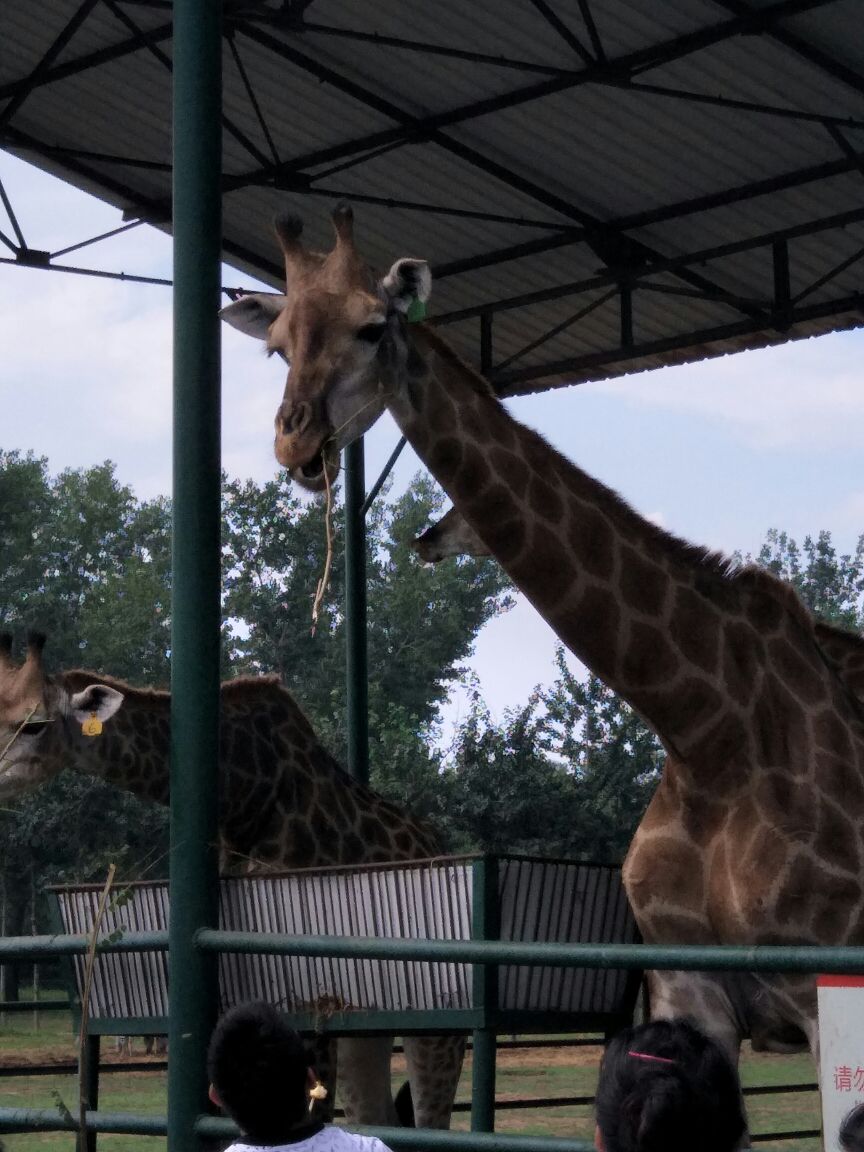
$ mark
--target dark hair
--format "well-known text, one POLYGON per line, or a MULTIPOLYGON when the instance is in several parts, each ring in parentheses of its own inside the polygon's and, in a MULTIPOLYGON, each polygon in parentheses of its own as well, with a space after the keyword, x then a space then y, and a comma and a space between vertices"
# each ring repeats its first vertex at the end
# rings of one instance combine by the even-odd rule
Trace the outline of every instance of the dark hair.
POLYGON ((252 1002, 235 1007, 220 1019, 210 1041, 207 1063, 208 1076, 224 1108, 252 1143, 265 1145, 281 1143, 291 1127, 304 1119, 307 1111, 306 1081, 309 1058, 302 1039, 294 1029, 290 1028, 274 1007, 264 1002, 252 1002))
POLYGON ((596 1117, 607 1152, 730 1152, 737 1147, 746 1127, 739 1081, 734 1066, 720 1045, 686 1020, 660 1020, 623 1031, 610 1042, 602 1061, 596 1099, 596 1117))
POLYGON ((864 1104, 858 1104, 844 1118, 841 1124, 839 1132, 839 1146, 846 1152, 864 1152, 864 1104))

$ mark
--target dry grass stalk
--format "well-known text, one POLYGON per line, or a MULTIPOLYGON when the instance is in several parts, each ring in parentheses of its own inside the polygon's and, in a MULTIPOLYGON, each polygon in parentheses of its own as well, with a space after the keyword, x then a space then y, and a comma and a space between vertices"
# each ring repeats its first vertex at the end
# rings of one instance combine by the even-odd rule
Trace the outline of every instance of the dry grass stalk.
POLYGON ((324 472, 326 495, 325 518, 326 546, 327 546, 324 570, 317 586, 312 609, 312 627, 311 632, 314 637, 316 631, 320 608, 329 585, 331 567, 332 563, 333 546, 332 511, 333 510, 332 493, 328 471, 325 463, 324 472))
POLYGON ((19 737, 26 726, 31 720, 36 711, 36 705, 30 711, 10 738, 0 753, 0 766, 5 761, 6 755, 19 737))

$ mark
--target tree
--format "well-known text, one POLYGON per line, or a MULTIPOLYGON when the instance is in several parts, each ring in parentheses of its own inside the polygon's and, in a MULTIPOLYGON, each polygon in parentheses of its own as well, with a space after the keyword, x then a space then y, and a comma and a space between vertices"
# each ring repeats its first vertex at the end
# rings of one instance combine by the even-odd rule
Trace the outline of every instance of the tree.
MULTIPOLYGON (((18 633, 35 626, 50 634, 45 660, 57 667, 84 665, 141 684, 168 684, 170 669, 170 503, 166 500, 138 501, 130 489, 117 483, 112 464, 49 475, 46 460, 13 452, 0 454, 0 540, 5 561, 0 576, 0 627, 18 633)), ((368 546, 370 621, 370 678, 372 758, 377 781, 393 797, 429 817, 440 811, 439 757, 431 746, 437 709, 487 615, 506 607, 505 580, 491 561, 422 569, 407 544, 408 538, 442 503, 428 482, 418 482, 395 506, 382 501, 371 514, 368 546)), ((342 509, 336 505, 332 581, 314 637, 311 630, 311 602, 326 556, 322 506, 301 504, 282 475, 265 485, 224 481, 225 638, 222 673, 278 671, 338 753, 344 741, 345 653, 341 596, 343 584, 342 509)), ((10 931, 21 931, 33 876, 38 886, 69 879, 87 880, 102 875, 110 859, 128 876, 153 865, 154 853, 162 868, 167 813, 96 781, 65 775, 0 814, 0 872, 5 879, 10 931)))
MULTIPOLYGON (((394 757, 415 767, 425 763, 430 788, 437 770, 427 747, 437 711, 452 685, 465 675, 462 662, 470 655, 476 634, 489 617, 509 607, 506 578, 496 564, 486 559, 452 560, 430 568, 421 565, 408 544, 430 518, 440 512, 444 500, 428 479, 416 477, 405 494, 392 503, 383 501, 372 507, 367 524, 368 677, 371 780, 397 800, 405 791, 392 772, 394 757)), ((334 507, 330 585, 313 635, 310 617, 314 592, 326 564, 326 537, 322 504, 302 504, 282 476, 259 489, 253 483, 228 482, 225 491, 225 613, 233 620, 235 665, 247 671, 277 671, 304 707, 317 731, 343 763, 345 756, 345 622, 342 609, 344 587, 343 506, 334 507)))
POLYGON ((458 730, 444 776, 449 833, 452 846, 460 851, 511 852, 557 856, 579 855, 578 800, 575 777, 549 755, 547 724, 539 709, 540 693, 534 692, 524 707, 505 712, 503 722, 497 725, 475 688, 469 714, 458 730))
POLYGON ((535 691, 524 707, 506 713, 498 725, 476 691, 469 715, 457 732, 445 769, 447 824, 451 841, 460 851, 518 852, 620 863, 658 780, 664 752, 659 742, 638 716, 594 675, 580 681, 568 668, 562 646, 556 649, 557 680, 549 689, 535 691))
POLYGON ((166 499, 138 502, 129 488, 118 483, 110 462, 87 469, 65 471, 50 479, 45 458, 0 451, 0 541, 4 565, 0 577, 0 628, 20 632, 25 627, 41 629, 51 637, 47 660, 65 668, 81 664, 138 682, 155 683, 167 680, 170 645, 170 507, 166 499))
MULTIPOLYGON (((45 657, 50 667, 87 665, 137 682, 153 683, 167 680, 170 645, 170 508, 165 500, 138 502, 129 488, 118 484, 111 463, 49 477, 47 460, 15 452, 0 452, 0 629, 21 633, 27 628, 39 628, 51 636, 45 657)), ((105 861, 114 860, 127 875, 134 875, 165 845, 167 814, 99 782, 65 775, 0 814, 0 864, 7 933, 16 934, 29 929, 31 892, 68 878, 94 879, 104 874, 105 861)))
POLYGON ((864 533, 859 537, 854 552, 838 555, 829 531, 820 531, 816 537, 805 536, 802 548, 785 532, 771 528, 755 561, 792 584, 813 613, 827 623, 858 631, 864 630, 864 533))
POLYGON ((659 779, 665 753, 657 737, 631 708, 593 674, 581 681, 568 667, 563 647, 558 646, 555 655, 558 677, 552 687, 543 694, 554 750, 567 764, 578 783, 579 807, 578 817, 583 853, 590 858, 610 862, 622 860, 659 779))

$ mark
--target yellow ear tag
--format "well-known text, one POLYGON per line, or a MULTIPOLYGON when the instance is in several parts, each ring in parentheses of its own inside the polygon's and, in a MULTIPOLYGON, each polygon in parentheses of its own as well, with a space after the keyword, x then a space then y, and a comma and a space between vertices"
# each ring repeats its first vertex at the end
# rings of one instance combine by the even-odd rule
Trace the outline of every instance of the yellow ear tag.
POLYGON ((90 717, 82 723, 82 733, 84 736, 93 737, 100 735, 103 729, 102 722, 95 713, 91 713, 90 717))

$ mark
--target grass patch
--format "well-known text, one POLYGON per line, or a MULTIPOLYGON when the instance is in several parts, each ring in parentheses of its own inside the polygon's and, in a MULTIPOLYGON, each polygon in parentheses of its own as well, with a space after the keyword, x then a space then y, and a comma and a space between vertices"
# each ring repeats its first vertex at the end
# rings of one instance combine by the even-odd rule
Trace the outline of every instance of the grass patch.
MULTIPOLYGON (((499 1102, 518 1099, 594 1095, 600 1047, 503 1050, 499 1052, 496 1089, 499 1102)), ((6 1064, 27 1060, 34 1063, 75 1059, 75 1043, 68 1014, 51 1012, 40 1015, 38 1031, 34 1027, 32 1013, 8 1014, 0 1024, 0 1055, 6 1064)), ((167 1074, 145 1066, 133 1073, 110 1073, 103 1067, 100 1083, 100 1109, 162 1116, 166 1114, 167 1074)), ((595 1129, 590 1105, 572 1105, 515 1111, 497 1109, 496 1130, 512 1134, 541 1135, 590 1139, 595 1129)), ((753 1133, 818 1128, 820 1120, 818 1093, 802 1092, 748 1098, 747 1107, 753 1133)), ((2 1106, 57 1109, 56 1092, 74 1115, 77 1111, 77 1085, 74 1075, 0 1078, 2 1106)), ((809 1057, 753 1054, 747 1045, 742 1052, 741 1075, 745 1087, 814 1082, 815 1073, 809 1057)), ((6 1152, 69 1152, 74 1140, 68 1133, 5 1134, 6 1152)), ((164 1138, 99 1134, 99 1152, 165 1152, 164 1138)), ((769 1152, 820 1152, 821 1142, 816 1138, 758 1144, 769 1152)), ((468 1055, 457 1099, 469 1102, 471 1094, 471 1059, 468 1055)), ((405 1079, 404 1060, 397 1055, 393 1065, 394 1092, 405 1079)), ((471 1127, 468 1113, 456 1113, 452 1127, 464 1132, 471 1127)), ((105 1037, 102 1049, 110 1053, 112 1041, 105 1037)), ((140 1037, 136 1042, 136 1055, 143 1051, 140 1037)))

